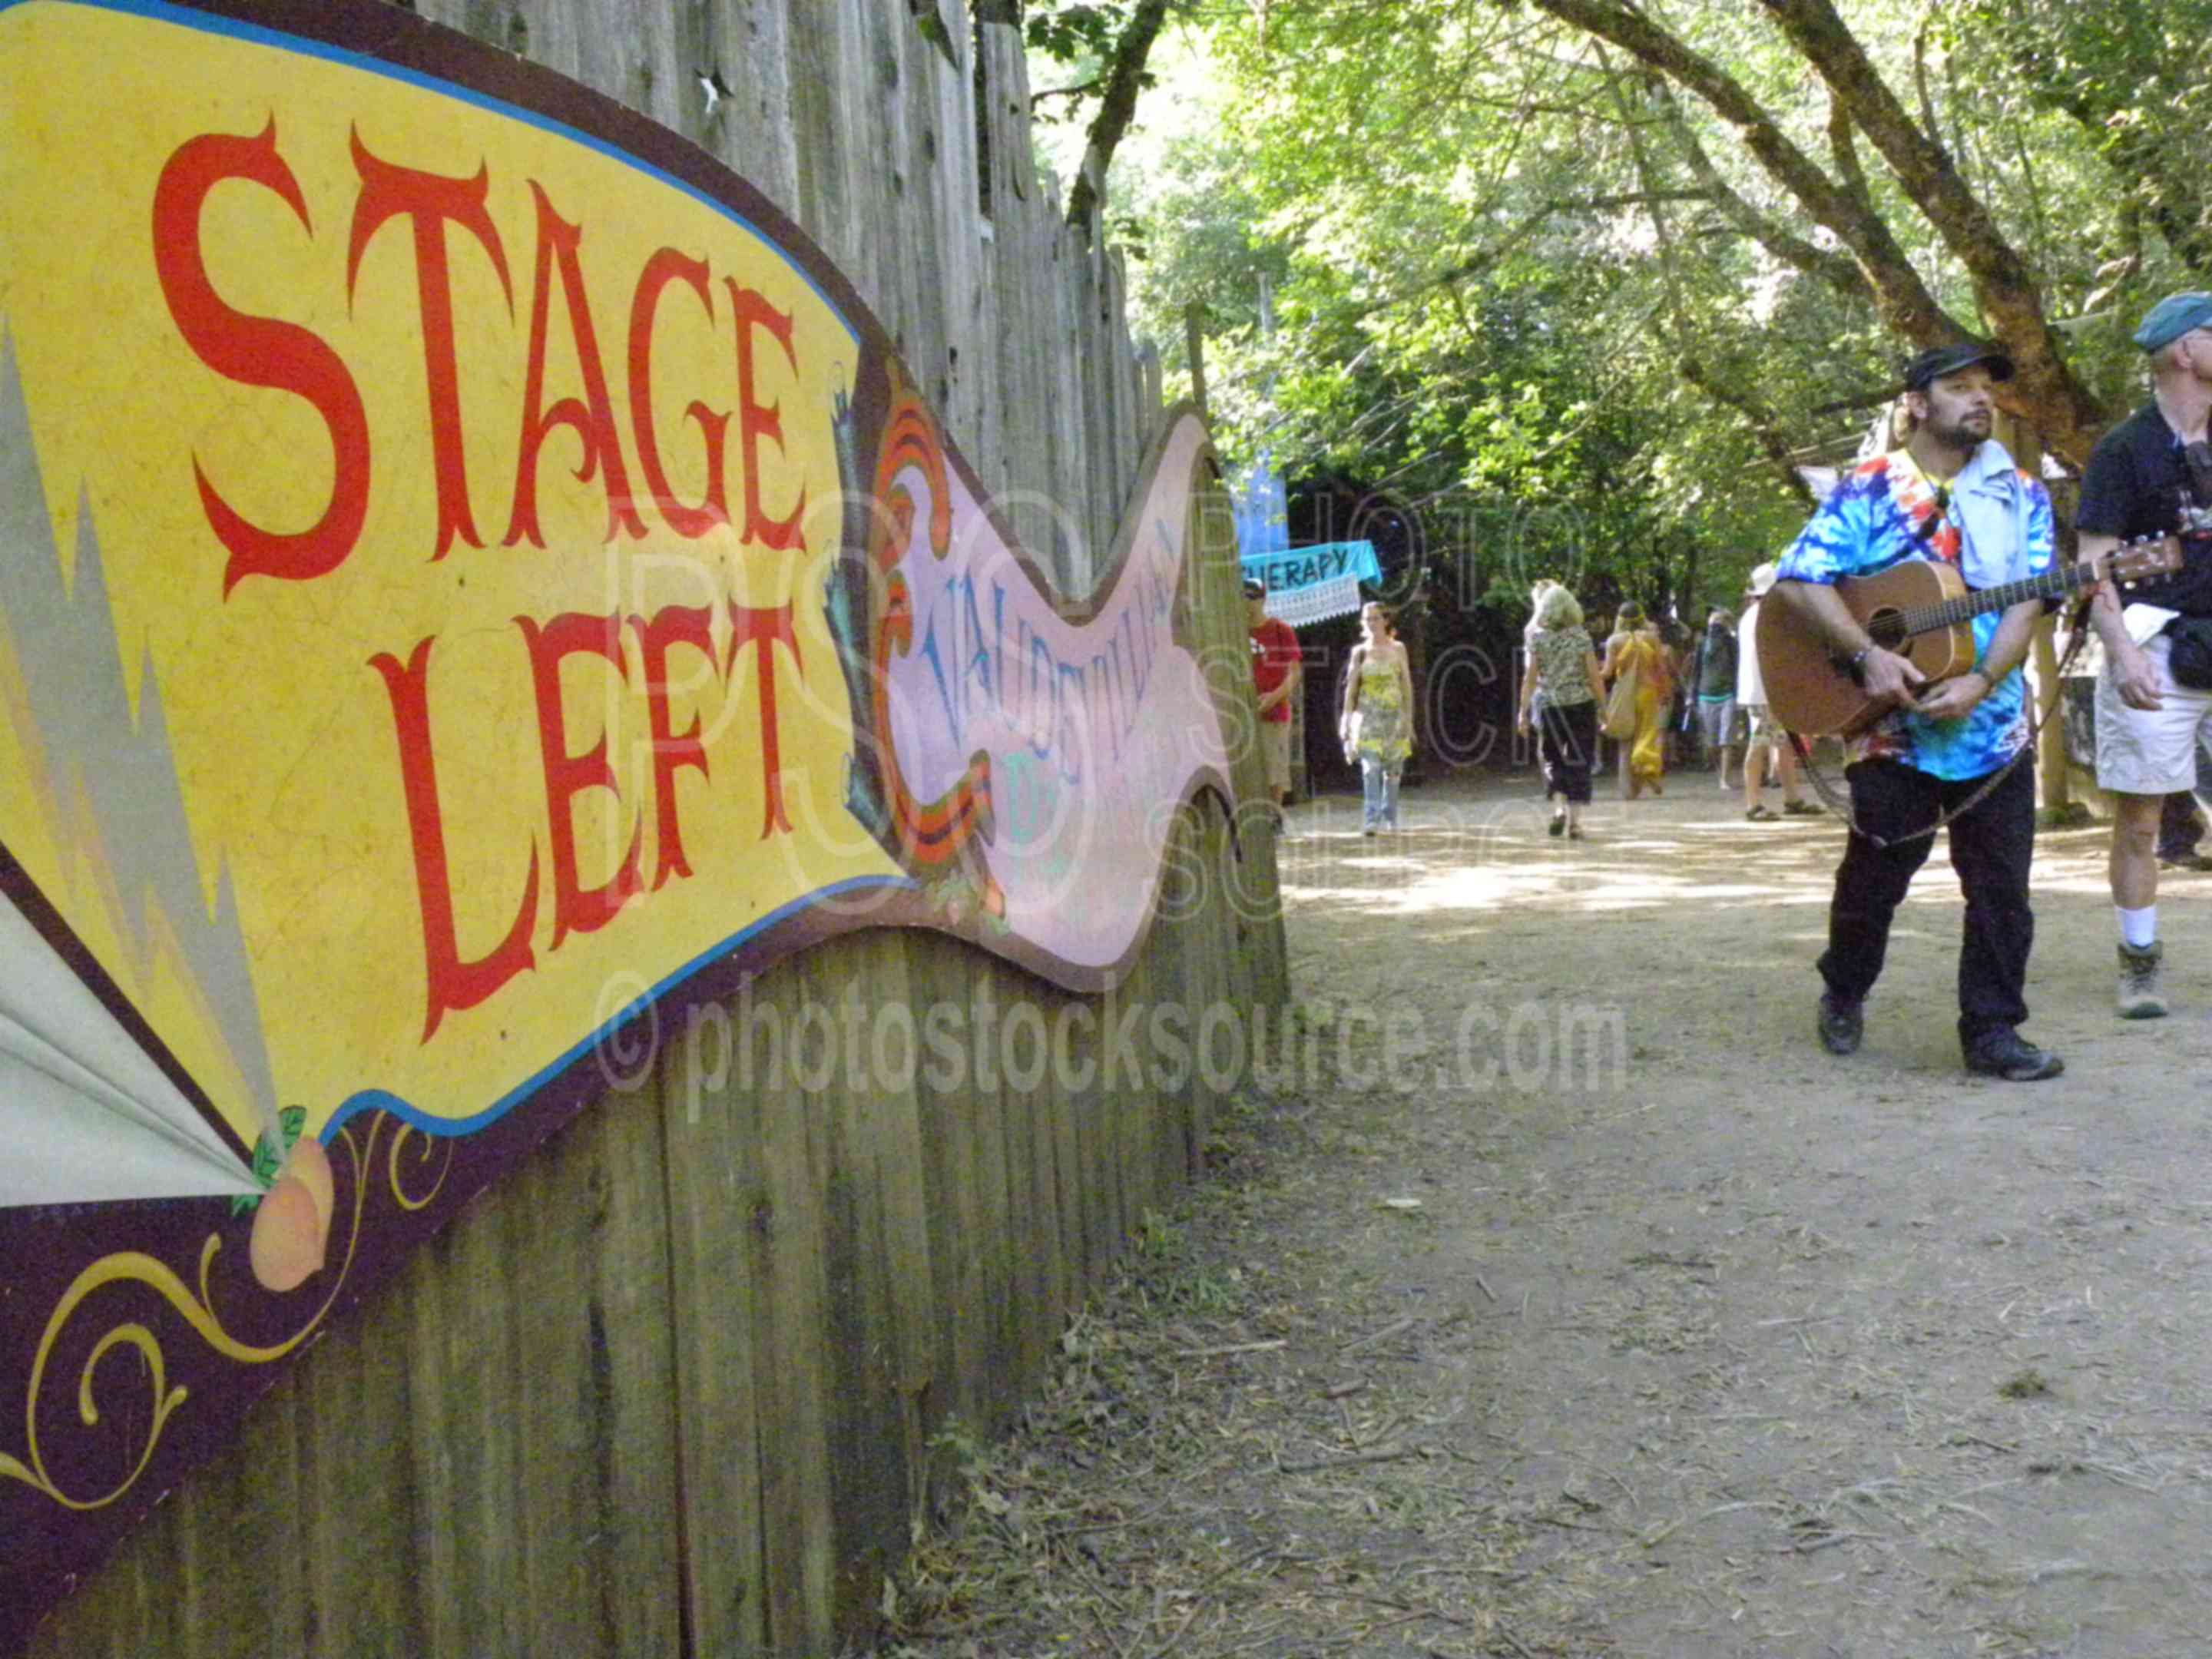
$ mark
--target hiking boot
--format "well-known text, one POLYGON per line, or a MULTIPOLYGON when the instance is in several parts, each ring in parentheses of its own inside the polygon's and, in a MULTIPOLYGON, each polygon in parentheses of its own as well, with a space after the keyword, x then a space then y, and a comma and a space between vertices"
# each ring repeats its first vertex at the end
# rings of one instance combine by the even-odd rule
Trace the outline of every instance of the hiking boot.
POLYGON ((1819 1002, 1817 1022, 1818 1036, 1824 1048, 1832 1055, 1844 1056, 1856 1053, 1862 1041, 1863 1024, 1863 1002, 1842 1000, 1832 993, 1824 993, 1819 1002))
POLYGON ((2064 1070, 2063 1059, 2025 1040, 2010 1028, 2000 1028, 1980 1036, 1965 1052, 1965 1065, 1968 1072, 2011 1081, 2040 1080, 2058 1076, 2064 1070))
POLYGON ((2166 1015, 2168 1006, 2160 989, 2162 944, 2155 940, 2146 947, 2134 947, 2122 941, 2117 947, 2119 959, 2117 1008, 2119 1018, 2130 1019, 2154 1018, 2166 1015))

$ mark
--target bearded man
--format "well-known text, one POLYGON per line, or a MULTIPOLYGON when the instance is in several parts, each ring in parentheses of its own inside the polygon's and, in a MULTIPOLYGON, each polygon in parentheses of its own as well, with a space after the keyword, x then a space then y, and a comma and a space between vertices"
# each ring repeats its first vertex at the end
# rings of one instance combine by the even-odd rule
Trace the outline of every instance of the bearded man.
POLYGON ((1816 1026, 1820 1042, 1834 1055, 1854 1053, 1863 1035, 1863 1003, 1882 969, 1894 911, 1933 845, 1932 828, 1948 813, 1949 854, 1966 903, 1958 972, 1959 1033, 1967 1071, 2015 1082, 2057 1077, 2063 1061, 2018 1034, 2028 1012, 2022 995, 2034 927, 2027 889, 2034 835, 2035 795, 2022 672, 2042 601, 2030 599, 1974 618, 1975 667, 1932 687, 1908 659, 1877 645, 1833 587, 1915 556, 1952 563, 1970 591, 1993 588, 2047 572, 2054 558, 2053 512, 2045 486, 2021 471, 1993 436, 1995 385, 2012 377, 2012 361, 1996 345, 1971 342, 1920 353, 1907 367, 1902 403, 1911 425, 1903 447, 1863 465, 1842 479, 1780 562, 1772 601, 1795 605, 1875 702, 1891 711, 1855 743, 1848 777, 1853 823, 1834 887, 1816 1026))

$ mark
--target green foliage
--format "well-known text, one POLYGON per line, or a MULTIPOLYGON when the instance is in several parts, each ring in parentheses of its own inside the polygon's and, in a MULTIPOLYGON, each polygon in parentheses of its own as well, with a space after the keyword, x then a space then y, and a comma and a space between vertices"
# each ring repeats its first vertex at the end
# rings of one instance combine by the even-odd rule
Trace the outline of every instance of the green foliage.
MULTIPOLYGON (((303 1107, 294 1106, 283 1109, 279 1115, 279 1127, 283 1139, 281 1147, 273 1145, 265 1131, 257 1140, 251 1173, 264 1192, 273 1187, 284 1158, 302 1133, 307 1113, 303 1107)), ((234 1195, 231 1206, 231 1214, 239 1215, 258 1207, 260 1194, 234 1195)))
POLYGON ((1029 49, 1065 64, 1109 57, 1130 9, 1127 5, 1077 3, 1060 6, 1039 5, 1030 10, 1024 21, 1024 38, 1029 49))
MULTIPOLYGON (((1144 171, 1117 170, 1113 199, 1137 224, 1133 303, 1173 378, 1183 364, 1184 309, 1203 308, 1210 405, 1224 450, 1245 460, 1267 447, 1286 476, 1332 472, 1389 487, 1416 505, 1461 598, 1519 605, 1529 579, 1559 574, 1592 594, 1692 606, 1725 596, 1802 522, 1804 503, 1770 450, 1803 462, 1847 463, 1881 408, 1905 344, 1884 331, 1863 284, 1818 271, 1746 233, 1747 215, 1802 247, 1834 252, 1835 239, 1767 176, 1706 105, 1534 7, 1474 0, 1274 1, 1200 12, 1220 118, 1144 171), (1684 137, 1689 135, 1737 204, 1715 198, 1684 137), (1275 333, 1262 331, 1261 291, 1273 291, 1275 333)), ((2130 397, 2142 368, 2125 336, 2148 298, 2188 282, 2183 239, 2203 220, 2212 0, 2125 0, 2092 9, 2054 0, 1972 0, 1958 9, 1842 0, 1845 21, 1902 106, 1923 117, 2034 275, 2085 381, 2116 410, 2130 397)), ((1736 81, 1832 178, 1856 177, 1942 305, 1974 325, 1974 289, 1863 135, 1838 155, 1820 81, 1759 7, 1703 5, 1650 14, 1736 81)))

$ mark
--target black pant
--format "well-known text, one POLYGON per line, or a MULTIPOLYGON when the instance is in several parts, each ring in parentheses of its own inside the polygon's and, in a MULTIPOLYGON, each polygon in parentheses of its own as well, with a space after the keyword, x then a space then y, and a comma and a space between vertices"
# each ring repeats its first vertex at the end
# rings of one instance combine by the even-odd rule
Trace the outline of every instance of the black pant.
POLYGON ((1597 748, 1596 702, 1593 699, 1562 707, 1547 701, 1541 713, 1540 752, 1548 797, 1556 793, 1571 803, 1588 805, 1591 799, 1590 769, 1597 748))
MULTIPOLYGON (((1968 1047, 1990 1031, 2015 1027, 2028 1017, 2022 990, 2034 931, 2027 885, 2034 836, 2035 794, 2032 760, 2023 760, 1987 798, 1948 826, 1950 857, 1966 902, 1958 978, 1960 1041, 1968 1047)), ((1829 946, 1817 964, 1832 995, 1852 1003, 1863 999, 1881 972, 1893 912, 1931 849, 1932 836, 1902 841, 1973 795, 1986 780, 1948 782, 1893 761, 1876 760, 1854 764, 1847 773, 1855 820, 1832 901, 1829 946), (1888 838, 1893 844, 1877 848, 1869 834, 1888 838)))

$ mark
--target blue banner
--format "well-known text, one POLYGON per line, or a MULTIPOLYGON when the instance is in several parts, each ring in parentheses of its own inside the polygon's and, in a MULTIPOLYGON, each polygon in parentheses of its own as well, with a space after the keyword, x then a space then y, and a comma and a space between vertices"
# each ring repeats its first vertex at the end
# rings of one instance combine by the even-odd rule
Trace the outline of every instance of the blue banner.
POLYGON ((1303 626, 1358 609, 1361 583, 1380 586, 1381 572, 1372 544, 1364 539, 1311 545, 1261 553, 1245 552, 1239 560, 1244 577, 1261 581, 1267 590, 1266 613, 1296 626, 1303 626))

